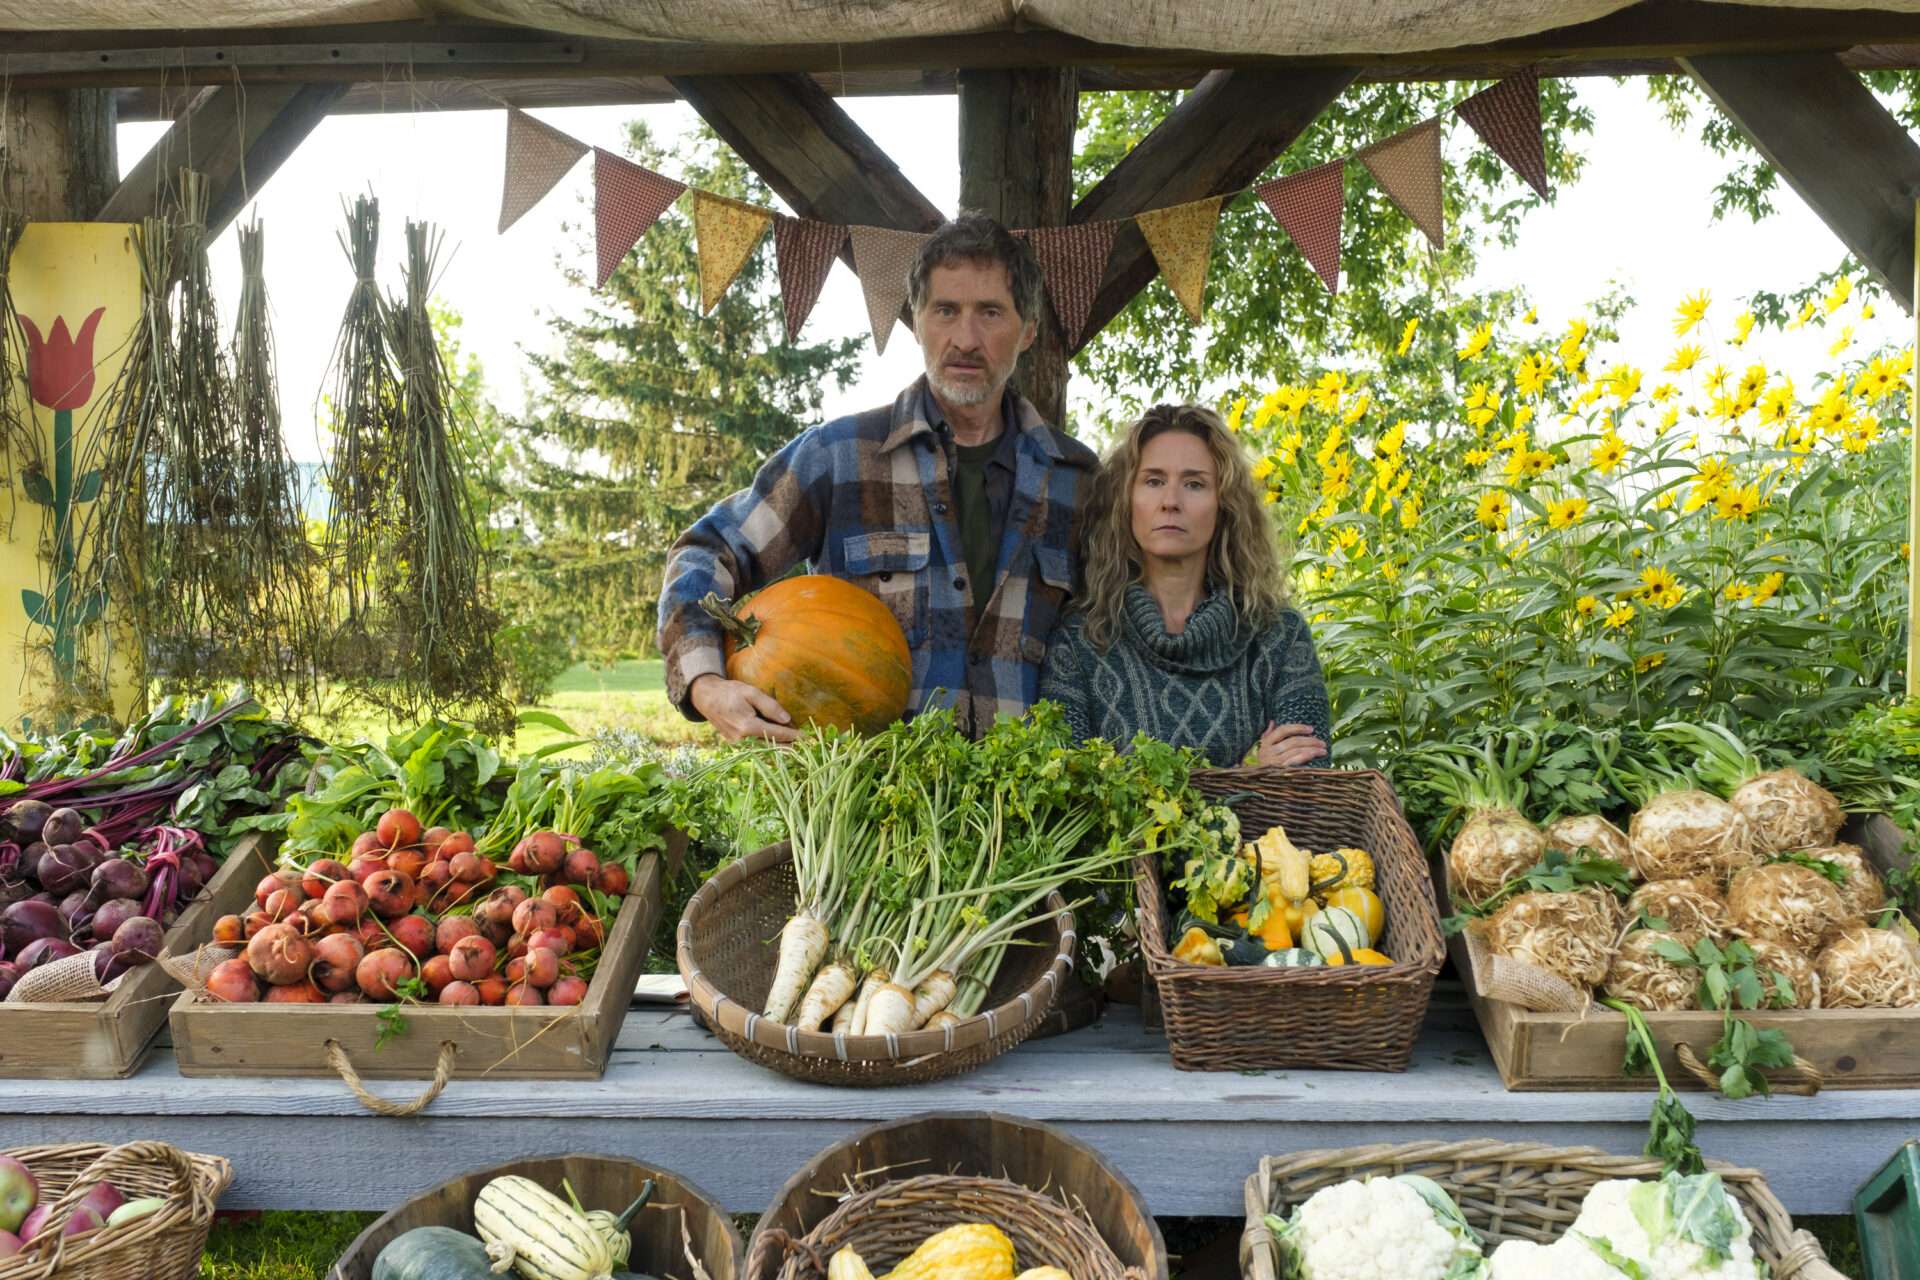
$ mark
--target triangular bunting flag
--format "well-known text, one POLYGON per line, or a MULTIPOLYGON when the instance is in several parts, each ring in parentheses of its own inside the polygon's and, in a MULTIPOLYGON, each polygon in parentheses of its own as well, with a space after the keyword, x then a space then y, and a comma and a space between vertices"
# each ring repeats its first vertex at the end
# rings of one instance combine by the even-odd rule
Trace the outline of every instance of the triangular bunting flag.
POLYGON ((1098 221, 1079 225, 1038 228, 1016 232, 1028 240, 1041 271, 1069 348, 1077 347, 1108 262, 1113 241, 1120 225, 1118 221, 1098 221))
POLYGON ((627 252, 686 188, 684 184, 595 147, 595 208, 597 251, 596 288, 603 287, 627 252))
POLYGON ((588 146, 510 106, 507 112, 507 129, 502 200, 498 229, 502 233, 542 199, 565 174, 588 150, 588 146))
POLYGON ((1509 77, 1458 105, 1456 111, 1502 159, 1543 198, 1550 197, 1542 137, 1537 74, 1530 69, 1509 77))
POLYGON ((777 266, 785 315, 786 336, 789 343, 796 340, 818 298, 828 273, 848 234, 847 226, 776 215, 774 230, 777 266))
POLYGON ((865 226, 853 226, 850 230, 856 269, 860 277, 877 350, 883 354, 894 324, 908 291, 908 276, 921 244, 930 237, 926 234, 865 226))
POLYGON ((1135 215, 1135 219, 1169 285, 1194 323, 1201 321, 1205 283, 1213 234, 1224 196, 1216 196, 1135 215))
POLYGON ((1258 186, 1255 192, 1296 244, 1332 294, 1337 292, 1341 265, 1340 242, 1344 200, 1344 163, 1333 161, 1258 186))
POLYGON ((772 222, 773 212, 767 209, 695 189, 693 209, 697 255, 699 266, 702 314, 710 313, 741 270, 772 222))
POLYGON ((1408 215, 1436 249, 1444 245, 1440 118, 1435 117, 1357 153, 1356 157, 1367 167, 1386 194, 1408 215))

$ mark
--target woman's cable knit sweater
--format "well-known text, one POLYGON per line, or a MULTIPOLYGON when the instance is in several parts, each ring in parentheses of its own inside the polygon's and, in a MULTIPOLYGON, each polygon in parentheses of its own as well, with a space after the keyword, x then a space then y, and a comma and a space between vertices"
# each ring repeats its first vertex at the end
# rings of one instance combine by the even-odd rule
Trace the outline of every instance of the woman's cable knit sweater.
POLYGON ((1040 697, 1061 703, 1076 737, 1099 737, 1124 746, 1140 731, 1168 743, 1196 748, 1216 767, 1239 765, 1268 724, 1307 723, 1323 741, 1331 743, 1329 700, 1307 623, 1297 611, 1285 608, 1273 624, 1259 631, 1243 626, 1227 597, 1210 594, 1193 612, 1180 635, 1168 634, 1157 601, 1137 582, 1127 589, 1120 633, 1103 653, 1085 637, 1083 616, 1069 617, 1055 636, 1043 669, 1040 697))

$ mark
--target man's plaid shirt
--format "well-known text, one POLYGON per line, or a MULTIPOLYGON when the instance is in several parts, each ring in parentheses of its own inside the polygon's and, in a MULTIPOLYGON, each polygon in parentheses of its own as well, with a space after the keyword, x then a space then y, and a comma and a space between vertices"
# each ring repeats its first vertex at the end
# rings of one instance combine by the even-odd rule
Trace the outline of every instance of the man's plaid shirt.
POLYGON ((923 415, 924 376, 886 408, 846 417, 803 433, 762 466, 751 487, 726 498, 681 537, 671 552, 660 599, 659 638, 671 700, 691 718, 688 687, 702 673, 725 674, 720 630, 698 603, 709 591, 734 600, 801 566, 858 583, 886 602, 901 624, 913 655, 911 714, 930 705, 953 705, 962 727, 977 737, 999 713, 1019 714, 1035 701, 1046 647, 1079 573, 1074 554, 1078 516, 1097 461, 1089 448, 1046 424, 1029 401, 1013 396, 1018 436, 1016 476, 999 554, 995 587, 982 617, 975 619, 951 485, 950 450, 923 415))

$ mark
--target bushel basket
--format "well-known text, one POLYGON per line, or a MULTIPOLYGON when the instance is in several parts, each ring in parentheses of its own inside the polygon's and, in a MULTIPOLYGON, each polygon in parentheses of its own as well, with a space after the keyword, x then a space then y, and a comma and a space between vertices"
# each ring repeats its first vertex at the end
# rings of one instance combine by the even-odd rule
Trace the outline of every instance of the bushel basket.
POLYGON ((802 1080, 838 1085, 879 1086, 928 1082, 971 1070, 1019 1044, 1044 1021, 1070 971, 1076 944, 1072 915, 1058 893, 1048 896, 1045 915, 1016 934, 978 1015, 940 1029, 871 1036, 803 1030, 761 1016, 775 967, 779 934, 794 910, 796 888, 788 845, 783 842, 761 850, 722 869, 693 895, 678 926, 675 954, 692 1003, 706 1025, 734 1052, 758 1064, 802 1080))
MULTIPOLYGON (((1428 1176, 1451 1195, 1470 1224, 1483 1235, 1488 1255, 1499 1244, 1513 1239, 1545 1244, 1559 1239, 1578 1217, 1583 1198, 1596 1183, 1612 1179, 1658 1179, 1662 1163, 1642 1156, 1614 1156, 1593 1148, 1562 1148, 1479 1139, 1457 1142, 1430 1142, 1305 1151, 1264 1158, 1245 1188, 1246 1224, 1239 1249, 1243 1280, 1275 1280, 1280 1272, 1277 1246, 1263 1219, 1268 1214, 1284 1218, 1316 1191, 1347 1180, 1410 1173, 1428 1176)), ((1708 1161, 1751 1223, 1754 1254, 1769 1265, 1773 1280, 1845 1280, 1810 1233, 1794 1228, 1790 1217, 1758 1171, 1708 1161)))
POLYGON ((187 1153, 161 1141, 139 1141, 117 1146, 82 1143, 16 1148, 0 1152, 27 1165, 38 1183, 42 1203, 53 1203, 46 1229, 13 1257, 0 1259, 0 1280, 190 1280, 197 1275, 217 1200, 232 1179, 231 1165, 222 1157, 187 1153), (129 1199, 162 1198, 168 1202, 154 1213, 123 1224, 68 1237, 60 1231, 89 1189, 104 1180, 129 1199))
POLYGON ((1204 966, 1175 960, 1168 939, 1170 909, 1156 854, 1136 862, 1141 949, 1158 998, 1174 1065, 1183 1070, 1306 1068, 1402 1071, 1408 1064, 1445 951, 1428 867, 1385 776, 1373 771, 1267 769, 1201 769, 1192 775, 1193 786, 1208 798, 1228 804, 1240 821, 1243 839, 1249 842, 1274 825, 1283 826, 1294 845, 1318 853, 1349 846, 1370 852, 1387 921, 1377 947, 1393 957, 1392 965, 1307 966, 1289 968, 1204 966))

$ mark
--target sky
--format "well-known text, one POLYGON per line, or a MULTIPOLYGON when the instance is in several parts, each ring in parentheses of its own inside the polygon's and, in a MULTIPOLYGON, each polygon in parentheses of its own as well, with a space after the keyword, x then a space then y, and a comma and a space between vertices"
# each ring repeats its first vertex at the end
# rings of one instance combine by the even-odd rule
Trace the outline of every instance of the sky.
MULTIPOLYGON (((515 414, 526 404, 528 352, 553 349, 547 316, 577 313, 586 297, 562 278, 565 265, 591 267, 591 162, 586 160, 505 234, 496 234, 503 163, 504 111, 415 110, 399 100, 389 115, 331 116, 294 152, 241 217, 262 222, 289 449, 298 460, 317 460, 324 446, 311 423, 352 276, 338 243, 344 199, 371 190, 382 204, 382 280, 396 288, 404 219, 433 221, 447 233, 438 297, 462 315, 461 345, 481 359, 493 401, 515 414)), ((1689 132, 1676 133, 1648 100, 1641 81, 1581 80, 1579 96, 1596 113, 1595 131, 1579 141, 1589 160, 1582 179, 1525 220, 1516 246, 1485 251, 1473 285, 1489 288, 1523 285, 1537 304, 1543 325, 1557 329, 1616 281, 1642 302, 1623 325, 1621 355, 1654 372, 1672 349, 1671 315, 1683 294, 1707 290, 1711 335, 1724 340, 1745 294, 1800 287, 1839 262, 1844 247, 1795 194, 1781 188, 1776 215, 1756 225, 1741 215, 1712 220, 1712 188, 1727 167, 1689 132)), ((958 194, 956 100, 951 96, 846 99, 842 104, 931 202, 953 212, 958 194)), ((672 105, 537 110, 534 115, 583 142, 621 151, 626 120, 644 117, 662 141, 694 127, 691 109, 672 105)), ((920 372, 919 350, 898 327, 882 357, 868 343, 856 383, 827 393, 827 416, 885 403, 920 372)), ((844 265, 835 265, 805 333, 811 339, 866 334, 867 321, 858 281, 844 265)), ((1757 338, 1742 356, 1788 370, 1805 389, 1826 358, 1831 332, 1810 331, 1757 338)), ((216 292, 230 320, 240 290, 237 245, 231 228, 212 248, 216 292)), ((1857 325, 1859 343, 1913 339, 1912 322, 1892 303, 1881 303, 1876 320, 1857 325)), ((120 162, 124 173, 165 129, 159 123, 121 125, 120 162)), ((1455 121, 1445 147, 1451 161, 1480 143, 1470 129, 1455 121)), ((1208 394, 1212 388, 1153 388, 1153 399, 1208 394)))

